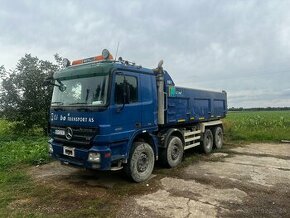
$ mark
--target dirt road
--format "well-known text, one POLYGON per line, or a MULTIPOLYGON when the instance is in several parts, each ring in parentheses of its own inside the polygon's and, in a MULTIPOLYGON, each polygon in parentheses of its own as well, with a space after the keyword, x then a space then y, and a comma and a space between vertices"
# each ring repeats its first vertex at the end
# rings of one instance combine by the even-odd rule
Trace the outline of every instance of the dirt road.
MULTIPOLYGON (((290 217, 290 144, 252 144, 239 147, 234 146, 208 156, 198 155, 198 159, 188 155, 185 159, 186 164, 175 169, 166 169, 158 168, 153 172, 156 176, 146 183, 140 184, 129 183, 121 173, 102 173, 97 175, 91 172, 86 172, 62 166, 55 162, 47 165, 32 169, 31 174, 37 182, 51 186, 57 189, 74 189, 80 198, 92 198, 97 197, 106 199, 107 204, 114 203, 112 208, 108 207, 103 215, 111 215, 110 210, 114 211, 113 216, 122 217, 226 217, 243 217, 247 216, 262 217, 290 217)), ((77 206, 81 208, 82 204, 77 206)))

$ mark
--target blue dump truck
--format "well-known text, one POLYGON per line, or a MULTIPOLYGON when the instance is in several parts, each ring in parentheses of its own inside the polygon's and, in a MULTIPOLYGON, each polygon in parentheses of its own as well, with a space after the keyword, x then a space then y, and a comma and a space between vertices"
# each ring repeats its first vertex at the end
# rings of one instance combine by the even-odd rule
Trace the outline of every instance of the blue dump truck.
POLYGON ((210 153, 215 148, 221 148, 223 143, 223 127, 221 119, 227 115, 227 95, 225 91, 217 92, 186 88, 176 86, 170 74, 162 68, 163 61, 160 61, 156 69, 147 69, 121 58, 114 60, 108 50, 104 49, 102 55, 70 62, 68 59, 64 59, 64 69, 54 73, 53 77, 47 78, 46 83, 54 86, 50 110, 49 129, 50 138, 49 143, 49 152, 51 156, 64 164, 82 168, 98 170, 123 170, 134 182, 141 182, 147 180, 152 173, 154 165, 157 160, 167 167, 176 167, 182 160, 185 150, 198 146, 206 153, 210 153))

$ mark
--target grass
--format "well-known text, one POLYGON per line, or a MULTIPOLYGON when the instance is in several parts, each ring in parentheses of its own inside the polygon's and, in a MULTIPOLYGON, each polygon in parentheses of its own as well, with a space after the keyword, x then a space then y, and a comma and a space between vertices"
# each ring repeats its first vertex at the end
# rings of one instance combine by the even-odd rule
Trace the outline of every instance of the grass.
POLYGON ((283 139, 290 140, 290 111, 250 111, 244 112, 229 112, 226 119, 224 120, 226 139, 229 142, 243 141, 246 142, 264 142, 268 141, 277 142, 283 140, 283 139))
POLYGON ((31 212, 25 213, 20 210, 14 210, 14 208, 7 209, 11 203, 18 200, 27 198, 38 193, 44 193, 34 185, 32 179, 26 174, 26 169, 28 165, 36 165, 48 162, 50 159, 47 154, 47 137, 43 136, 39 130, 31 130, 20 133, 15 133, 15 123, 11 123, 4 120, 0 120, 0 192, 0 217, 9 216, 29 216, 34 214, 31 212))
POLYGON ((14 124, 8 122, 4 120, 0 120, 0 170, 4 170, 14 166, 18 166, 22 164, 40 164, 45 163, 49 161, 47 146, 47 142, 48 138, 44 136, 37 130, 24 133, 16 133, 12 131, 14 124))

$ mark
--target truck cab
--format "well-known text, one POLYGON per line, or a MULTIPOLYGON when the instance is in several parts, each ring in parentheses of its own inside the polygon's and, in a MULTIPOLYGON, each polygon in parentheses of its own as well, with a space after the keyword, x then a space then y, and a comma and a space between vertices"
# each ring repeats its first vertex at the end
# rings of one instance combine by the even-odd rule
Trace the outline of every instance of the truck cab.
POLYGON ((101 61, 78 60, 74 62, 69 66, 64 69, 54 73, 52 80, 54 87, 50 111, 50 128, 49 132, 50 136, 49 145, 51 156, 66 164, 78 167, 102 170, 114 170, 122 168, 122 165, 127 163, 133 141, 142 137, 145 142, 147 139, 154 152, 154 160, 158 156, 156 140, 152 135, 158 129, 157 120, 157 109, 156 80, 153 71, 137 66, 110 59, 101 58, 97 56, 101 61))

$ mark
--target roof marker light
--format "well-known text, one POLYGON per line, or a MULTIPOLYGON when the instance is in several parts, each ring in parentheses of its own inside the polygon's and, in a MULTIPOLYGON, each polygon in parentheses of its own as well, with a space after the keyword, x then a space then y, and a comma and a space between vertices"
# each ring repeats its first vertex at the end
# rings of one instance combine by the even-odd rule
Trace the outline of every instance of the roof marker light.
POLYGON ((70 62, 67 58, 63 58, 62 63, 63 67, 67 67, 70 66, 70 62))
POLYGON ((103 49, 102 53, 102 57, 106 60, 107 59, 109 59, 110 53, 107 49, 103 49))
POLYGON ((72 65, 76 65, 83 64, 96 61, 113 60, 113 56, 111 55, 107 49, 104 49, 102 53, 103 54, 98 56, 82 59, 76 60, 72 62, 72 65))

